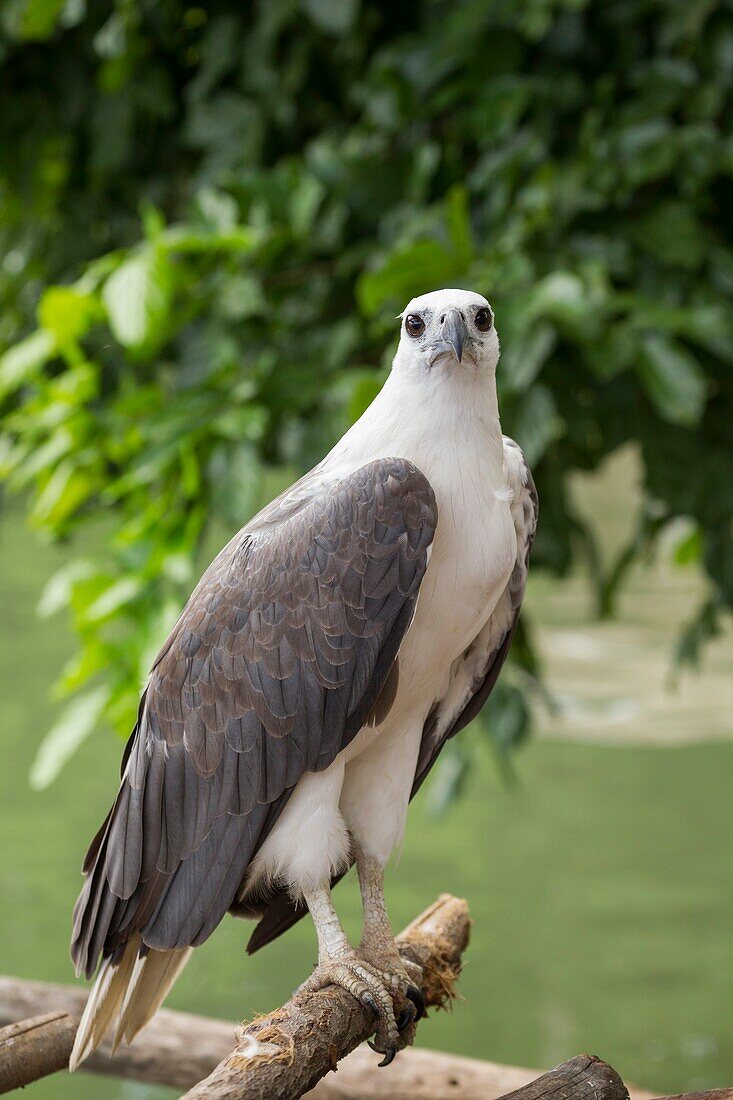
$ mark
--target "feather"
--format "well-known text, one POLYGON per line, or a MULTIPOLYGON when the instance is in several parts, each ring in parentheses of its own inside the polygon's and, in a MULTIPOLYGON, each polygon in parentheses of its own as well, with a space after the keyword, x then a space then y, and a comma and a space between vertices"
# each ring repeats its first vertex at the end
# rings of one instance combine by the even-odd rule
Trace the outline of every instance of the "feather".
POLYGON ((69 1070, 74 1071, 102 1041, 123 1000, 129 979, 132 973, 139 943, 139 937, 134 937, 129 940, 119 961, 113 962, 112 958, 105 959, 101 965, 78 1027, 69 1063, 69 1070))
POLYGON ((123 1040, 129 1044, 146 1023, 150 1020, 162 1003, 191 955, 192 948, 159 952, 151 950, 137 957, 125 993, 113 1041, 113 1054, 123 1040))

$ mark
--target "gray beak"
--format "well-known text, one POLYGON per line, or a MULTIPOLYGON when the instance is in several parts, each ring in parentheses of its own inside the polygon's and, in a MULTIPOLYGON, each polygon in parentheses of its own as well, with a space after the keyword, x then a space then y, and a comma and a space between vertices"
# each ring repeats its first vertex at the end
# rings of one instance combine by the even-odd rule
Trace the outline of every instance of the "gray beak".
POLYGON ((442 320, 441 327, 441 337, 452 349, 459 363, 461 362, 463 348, 468 335, 467 326, 459 310, 452 308, 447 311, 442 320))

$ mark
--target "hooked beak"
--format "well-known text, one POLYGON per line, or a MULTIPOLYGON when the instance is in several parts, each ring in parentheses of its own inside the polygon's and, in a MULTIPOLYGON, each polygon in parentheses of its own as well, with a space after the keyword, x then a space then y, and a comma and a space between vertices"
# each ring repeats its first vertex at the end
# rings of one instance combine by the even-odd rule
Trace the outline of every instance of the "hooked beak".
POLYGON ((441 337, 444 342, 451 347, 459 363, 461 362, 464 345, 468 337, 468 330, 463 317, 459 310, 452 308, 447 311, 442 321, 441 328, 441 337))

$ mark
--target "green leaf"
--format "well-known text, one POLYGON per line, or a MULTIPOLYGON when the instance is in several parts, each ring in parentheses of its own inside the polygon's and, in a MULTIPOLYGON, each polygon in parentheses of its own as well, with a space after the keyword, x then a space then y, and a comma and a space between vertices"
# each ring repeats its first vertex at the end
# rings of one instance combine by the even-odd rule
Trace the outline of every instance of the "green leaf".
POLYGON ((36 613, 42 618, 48 618, 69 605, 74 587, 77 582, 91 577, 95 571, 91 562, 79 559, 71 562, 55 572, 46 584, 36 607, 36 613))
POLYGON ((651 334, 642 340, 642 356, 637 371, 652 402, 663 417, 673 423, 689 427, 693 426, 700 420, 707 398, 708 388, 704 373, 695 357, 679 344, 664 336, 651 334))
POLYGON ((448 194, 446 202, 446 217, 449 234, 454 251, 457 264, 462 267, 468 266, 473 256, 473 248, 468 194, 466 188, 462 186, 454 186, 448 194))
POLYGON ((466 745, 458 741, 448 743, 436 765, 434 773, 430 780, 428 791, 428 806, 430 814, 437 818, 443 817, 459 797, 465 787, 471 772, 471 752, 466 745))
POLYGON ((213 450, 207 469, 207 476, 212 506, 216 512, 227 524, 240 526, 254 511, 260 482, 260 467, 256 452, 252 446, 246 443, 222 443, 213 450))
POLYGON ((501 377, 503 386, 507 392, 520 392, 525 390, 534 382, 554 348, 556 340, 555 329, 548 323, 539 323, 533 327, 523 339, 519 339, 502 351, 501 366, 501 377))
POLYGON ((212 187, 205 187, 198 193, 196 201, 199 210, 205 222, 209 224, 214 230, 221 231, 231 230, 236 224, 238 219, 238 206, 236 200, 229 194, 219 189, 212 187))
POLYGON ((514 685, 507 685, 500 682, 494 689, 482 714, 481 723, 496 747, 504 752, 516 747, 526 739, 530 726, 530 714, 527 701, 522 691, 514 685))
POLYGON ((320 180, 311 174, 306 172, 302 177, 292 195, 290 202, 292 231, 297 236, 305 236, 311 229, 318 210, 326 194, 326 189, 320 180))
POLYGON ((53 32, 68 0, 16 0, 15 5, 8 5, 9 11, 4 17, 5 24, 9 32, 20 38, 30 40, 42 40, 48 38, 53 32))
POLYGON ((577 325, 583 321, 589 311, 589 301, 584 283, 576 274, 566 271, 556 271, 549 275, 538 284, 533 294, 533 307, 538 315, 545 316, 564 324, 577 325))
POLYGON ((172 273, 168 259, 161 249, 151 246, 142 249, 129 257, 105 282, 102 294, 112 332, 121 345, 132 349, 139 349, 159 338, 169 310, 172 290, 172 273))
POLYGON ((38 310, 38 318, 42 327, 52 333, 59 347, 64 347, 81 339, 87 332, 92 323, 101 313, 98 301, 91 294, 84 294, 72 288, 55 286, 48 289, 41 298, 38 310))
POLYGON ((85 609, 82 619, 85 624, 91 624, 108 619, 138 596, 144 586, 142 578, 132 576, 120 579, 110 586, 85 609))
POLYGON ((15 391, 38 374, 41 369, 56 353, 57 347, 52 333, 43 329, 39 329, 12 347, 0 357, 0 399, 15 391))
POLYGON ((215 231, 199 230, 185 225, 169 227, 162 233, 158 243, 161 250, 171 253, 175 252, 202 253, 229 252, 239 254, 246 254, 263 241, 263 236, 261 232, 249 226, 238 225, 230 229, 215 231))
POLYGON ((530 466, 536 464, 554 441, 562 436, 564 429, 564 423, 557 410, 551 391, 545 385, 536 385, 523 395, 516 411, 511 419, 511 430, 514 437, 522 448, 530 466))
POLYGON ((357 296, 361 309, 368 315, 376 314, 387 301, 394 302, 396 308, 402 308, 411 298, 444 285, 448 285, 462 273, 463 267, 446 247, 435 239, 422 239, 391 254, 378 270, 363 273, 357 284, 357 296))
POLYGON ((693 565, 697 566, 703 559, 703 539, 701 530, 699 526, 693 525, 679 540, 673 548, 673 560, 676 565, 686 567, 693 565))
POLYGON ((14 490, 25 488, 37 479, 39 475, 46 472, 71 450, 73 444, 69 434, 63 430, 57 430, 54 434, 50 435, 46 442, 34 447, 28 446, 23 448, 22 458, 12 454, 7 459, 5 464, 0 463, 0 477, 4 474, 8 475, 9 483, 14 490))
POLYGON ((29 780, 31 787, 38 791, 47 788, 55 779, 63 767, 82 743, 93 732, 110 697, 110 690, 105 686, 101 686, 72 700, 63 711, 60 717, 43 739, 30 769, 29 780))
POLYGON ((338 36, 346 34, 351 28, 358 12, 359 0, 301 0, 302 7, 319 30, 331 35, 338 36))
POLYGON ((351 390, 348 405, 348 417, 350 422, 355 423, 372 402, 380 391, 383 384, 383 377, 379 374, 362 375, 358 378, 351 390))
POLYGON ((59 463, 42 489, 31 511, 30 518, 33 523, 53 529, 60 527, 92 493, 96 487, 96 481, 88 469, 76 466, 70 458, 59 463))
POLYGON ((253 275, 247 274, 240 274, 233 276, 226 281, 217 302, 218 309, 222 316, 230 320, 237 321, 263 314, 266 308, 266 301, 260 281, 253 275))

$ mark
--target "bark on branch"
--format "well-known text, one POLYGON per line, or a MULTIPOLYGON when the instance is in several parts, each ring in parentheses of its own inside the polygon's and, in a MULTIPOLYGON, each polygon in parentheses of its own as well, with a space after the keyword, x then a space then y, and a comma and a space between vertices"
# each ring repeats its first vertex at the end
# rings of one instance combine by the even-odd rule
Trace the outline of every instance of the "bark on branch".
MULTIPOLYGON (((390 1067, 376 1071, 374 1054, 360 1046, 341 1062, 337 1073, 329 1073, 307 1096, 307 1100, 379 1100, 387 1094, 392 1100, 444 1100, 451 1096, 473 1100, 627 1100, 626 1088, 612 1069, 592 1056, 582 1055, 539 1077, 536 1071, 499 1065, 468 1058, 417 1049, 405 1050, 390 1067)), ((0 977, 0 1025, 10 1025, 0 1030, 0 1092, 5 1092, 65 1067, 87 993, 86 988, 0 977)), ((161 1010, 131 1046, 121 1049, 113 1059, 102 1049, 83 1068, 147 1082, 187 1088, 213 1068, 231 1049, 235 1041, 235 1025, 185 1013, 161 1010)), ((403 933, 413 951, 429 951, 426 941, 440 925, 442 899, 403 933)), ((718 1089, 664 1100, 733 1100, 733 1089, 718 1089)), ((631 1100, 651 1100, 654 1094, 631 1088, 631 1100)))
MULTIPOLYGON (((85 987, 37 982, 0 976, 0 1025, 9 1025, 0 1032, 0 1095, 54 1072, 66 1072, 76 1030, 89 992, 85 987)), ((235 1024, 186 1013, 161 1010, 131 1046, 121 1048, 113 1059, 110 1042, 106 1042, 84 1064, 84 1070, 185 1089, 205 1075, 230 1050, 235 1041, 235 1024)))
MULTIPOLYGON (((339 1064, 338 1073, 329 1073, 307 1096, 308 1100, 381 1100, 387 1094, 391 1100, 442 1100, 454 1094, 464 1100, 492 1100, 535 1079, 537 1071, 417 1048, 406 1049, 392 1065, 375 1073, 374 1054, 362 1045, 339 1064)), ((236 1027, 233 1023, 164 1009, 159 1011, 131 1046, 122 1046, 112 1059, 108 1043, 83 1064, 82 1070, 187 1090, 207 1075, 234 1048, 236 1027)), ((48 1008, 43 1024, 35 1027, 36 1039, 45 1031, 39 1046, 54 1052, 51 1058, 34 1048, 19 1051, 14 1045, 0 1046, 0 1094, 56 1071, 65 1071, 77 1026, 87 994, 87 987, 42 982, 0 976, 0 1025, 23 1029, 28 1023, 23 1017, 35 1018, 48 1008)), ((632 1100, 651 1100, 651 1094, 637 1094, 632 1100)))
MULTIPOLYGON (((0 1026, 10 1023, 21 1030, 7 1036, 7 1044, 0 1048, 0 1093, 26 1084, 42 1076, 65 1069, 88 991, 87 987, 59 985, 0 977, 0 1026), (33 1041, 21 1045, 18 1038, 31 1019, 45 1013, 47 1018, 40 1022, 33 1019, 33 1041)), ((232 1052, 237 1040, 235 1025, 188 1014, 161 1009, 129 1048, 123 1046, 112 1059, 109 1042, 104 1044, 84 1065, 84 1069, 186 1089, 198 1082, 232 1052)), ((402 933, 403 950, 425 968, 427 1002, 434 1005, 447 1001, 460 965, 460 956, 467 943, 470 922, 466 903, 444 895, 402 933)), ((344 1045, 338 1049, 329 1036, 320 1036, 327 1056, 323 1062, 323 1073, 327 1072, 343 1054, 369 1034, 369 1016, 344 991, 333 989, 309 996, 310 1007, 321 1017, 327 1002, 338 1026, 355 1013, 361 1029, 349 1044, 350 1027, 341 1035, 344 1045)), ((345 1086, 350 1076, 360 1080, 369 1073, 359 1051, 352 1070, 341 1068, 340 1079, 345 1086)), ((342 1093, 323 1084, 315 1095, 321 1100, 339 1097, 342 1093)), ((454 1058, 438 1054, 443 1074, 452 1075, 454 1058)), ((413 1055, 421 1067, 428 1052, 403 1052, 400 1062, 413 1055)), ((259 1031, 269 1017, 255 1022, 254 1029, 259 1031)), ((462 1074, 472 1060, 461 1059, 462 1074)))
MULTIPOLYGON (((375 1055, 362 1045, 339 1064, 338 1073, 329 1073, 307 1096, 307 1100, 381 1100, 387 1094, 391 1100, 442 1100, 454 1094, 464 1100, 493 1100, 533 1080, 539 1071, 485 1062, 477 1059, 414 1048, 403 1051, 392 1065, 375 1073, 375 1055)), ((121 1047, 112 1059, 108 1043, 83 1064, 82 1070, 182 1089, 190 1088, 208 1074, 232 1049, 236 1040, 234 1023, 163 1009, 135 1040, 134 1045, 121 1047)), ((11 1022, 26 1016, 33 1018, 36 1042, 31 1049, 3 1044, 0 1032, 0 1094, 52 1073, 65 1070, 87 993, 86 987, 49 983, 0 976, 0 1027, 7 1023, 12 1030, 6 1033, 9 1039, 27 1028, 29 1021, 11 1022), (44 1009, 54 1010, 39 1017, 44 1009)), ((637 1094, 632 1100, 651 1100, 651 1094, 637 1094)))
MULTIPOLYGON (((236 1047, 207 1078, 185 1094, 185 1100, 262 1100, 279 1097, 291 1099, 303 1096, 347 1055, 372 1034, 375 1025, 371 1013, 343 989, 331 986, 319 993, 298 994, 276 1011, 254 1021, 239 1032, 236 1047)), ((461 956, 468 943, 470 920, 467 902, 443 894, 435 903, 408 926, 398 938, 400 952, 423 968, 422 991, 428 1006, 444 1007, 454 995, 453 988, 461 966, 461 956)))

